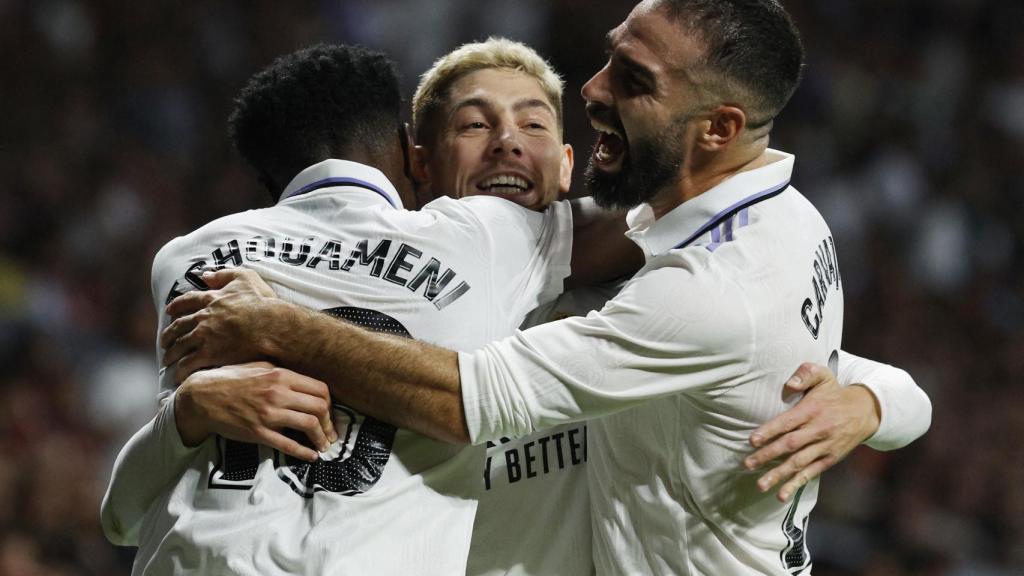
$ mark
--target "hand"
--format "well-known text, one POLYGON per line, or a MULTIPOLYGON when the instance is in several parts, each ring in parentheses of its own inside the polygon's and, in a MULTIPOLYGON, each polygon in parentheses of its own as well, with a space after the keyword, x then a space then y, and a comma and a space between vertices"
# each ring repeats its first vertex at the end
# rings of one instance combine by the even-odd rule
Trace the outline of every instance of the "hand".
POLYGON ((203 370, 189 377, 177 390, 174 409, 176 422, 182 439, 187 446, 196 446, 212 433, 236 441, 263 444, 295 457, 308 461, 316 461, 317 452, 282 434, 281 429, 288 428, 303 432, 322 453, 337 439, 331 416, 331 403, 327 384, 263 362, 203 370))
POLYGON ((785 384, 786 393, 804 392, 804 396, 797 405, 758 428, 750 437, 750 444, 758 450, 744 460, 744 464, 748 470, 755 470, 767 463, 788 455, 787 459, 759 478, 757 484, 761 492, 766 492, 780 482, 784 482, 777 494, 779 501, 786 502, 796 490, 844 458, 855 447, 874 434, 880 424, 880 410, 872 393, 865 387, 857 385, 840 386, 831 370, 824 366, 804 362, 785 384))
POLYGON ((176 379, 179 384, 196 370, 229 364, 263 359, 261 338, 271 333, 273 323, 269 317, 267 304, 275 298, 273 290, 253 271, 240 268, 203 273, 203 279, 212 290, 206 291, 192 291, 175 298, 166 308, 166 312, 175 320, 160 334, 160 344, 165 350, 163 361, 165 366, 177 362, 176 379))

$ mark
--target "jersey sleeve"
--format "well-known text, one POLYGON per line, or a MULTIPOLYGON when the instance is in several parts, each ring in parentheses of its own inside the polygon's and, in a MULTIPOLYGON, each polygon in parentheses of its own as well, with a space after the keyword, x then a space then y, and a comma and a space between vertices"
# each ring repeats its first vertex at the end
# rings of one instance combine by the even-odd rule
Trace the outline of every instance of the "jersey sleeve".
POLYGON ((173 368, 162 368, 164 351, 159 344, 160 333, 170 323, 170 319, 164 311, 170 295, 175 291, 181 292, 185 289, 181 286, 184 270, 176 269, 175 264, 180 258, 176 257, 181 248, 183 238, 178 238, 165 244, 154 258, 151 275, 151 291, 157 318, 157 326, 155 342, 155 351, 159 375, 158 399, 162 402, 172 393, 175 387, 173 368))
POLYGON ((179 477, 199 447, 189 448, 184 445, 175 424, 174 411, 174 397, 172 393, 153 419, 137 432, 133 436, 121 450, 116 458, 111 478, 101 505, 101 522, 104 533, 111 543, 124 546, 138 546, 140 526, 147 510, 169 483, 179 477))
POLYGON ((598 417, 629 408, 653 398, 740 383, 750 374, 750 358, 753 347, 752 322, 744 295, 734 284, 718 282, 714 291, 705 280, 680 268, 661 268, 631 281, 600 311, 531 328, 472 353, 458 354, 464 408, 471 439, 475 443, 507 436, 517 437, 564 422, 598 417))
MULTIPOLYGON (((178 477, 197 448, 185 448, 177 429, 174 416, 174 379, 172 371, 160 369, 158 395, 161 405, 155 417, 135 434, 121 450, 116 458, 111 478, 101 506, 101 522, 107 539, 116 545, 137 545, 139 527, 147 509, 168 483, 178 477)), ((170 319, 163 310, 172 291, 182 291, 180 275, 185 271, 174 268, 183 238, 178 238, 165 245, 154 258, 151 276, 151 288, 154 305, 158 317, 156 355, 158 366, 162 365, 163 351, 158 342, 160 331, 168 325, 170 319)))
POLYGON ((881 409, 880 424, 875 434, 864 443, 877 450, 891 450, 903 447, 923 435, 930 428, 932 407, 929 398, 906 371, 895 367, 859 357, 841 350, 837 377, 841 385, 860 384, 869 389, 875 397, 881 409))

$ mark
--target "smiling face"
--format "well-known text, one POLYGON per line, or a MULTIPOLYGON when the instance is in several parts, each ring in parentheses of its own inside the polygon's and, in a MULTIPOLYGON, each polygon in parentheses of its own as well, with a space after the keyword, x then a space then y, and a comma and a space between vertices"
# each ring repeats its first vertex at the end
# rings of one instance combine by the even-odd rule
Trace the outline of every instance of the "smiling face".
POLYGON ((700 40, 688 32, 654 2, 644 2, 636 7, 626 21, 608 34, 608 63, 583 86, 582 93, 592 125, 599 134, 589 161, 586 176, 592 194, 599 204, 610 207, 629 207, 652 200, 659 192, 676 183, 701 131, 698 123, 707 107, 707 97, 694 76, 705 50, 700 40))
POLYGON ((572 165, 572 149, 562 143, 555 109, 536 78, 518 71, 501 69, 481 69, 462 76, 450 85, 434 143, 425 143, 426 176, 435 194, 459 197, 478 195, 499 196, 529 209, 540 210, 569 190, 572 165))

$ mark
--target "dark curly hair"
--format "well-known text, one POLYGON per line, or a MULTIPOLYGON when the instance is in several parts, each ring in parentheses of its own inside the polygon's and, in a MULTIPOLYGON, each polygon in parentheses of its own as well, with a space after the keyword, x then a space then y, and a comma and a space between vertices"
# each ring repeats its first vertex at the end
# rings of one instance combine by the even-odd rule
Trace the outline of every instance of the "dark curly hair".
POLYGON ((663 0, 670 14, 702 38, 707 48, 704 65, 736 86, 743 102, 752 114, 751 127, 767 124, 782 110, 801 80, 804 62, 804 51, 798 30, 782 6, 775 0, 663 0))
POLYGON ((307 167, 328 158, 344 158, 354 147, 378 155, 395 141, 400 124, 401 95, 394 62, 384 54, 357 46, 319 44, 279 57, 263 70, 252 76, 235 100, 235 106, 228 122, 230 139, 245 161, 254 168, 260 181, 275 200, 293 176, 307 167))

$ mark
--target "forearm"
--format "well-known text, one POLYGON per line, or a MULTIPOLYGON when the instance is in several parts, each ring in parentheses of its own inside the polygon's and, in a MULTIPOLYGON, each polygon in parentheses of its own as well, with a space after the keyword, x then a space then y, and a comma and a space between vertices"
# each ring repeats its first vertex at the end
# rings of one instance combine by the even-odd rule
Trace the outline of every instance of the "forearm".
POLYGON ((644 257, 638 246, 625 236, 627 228, 625 220, 625 211, 611 211, 597 207, 590 197, 572 199, 573 227, 573 241, 571 267, 571 277, 566 281, 567 289, 576 286, 596 284, 634 274, 644 262, 644 257))
POLYGON ((879 450, 890 450, 902 447, 917 439, 929 429, 931 420, 931 405, 927 395, 916 384, 911 376, 904 370, 853 355, 843 351, 840 356, 838 379, 843 385, 858 384, 869 390, 873 395, 880 412, 880 424, 876 433, 864 443, 879 450))
POLYGON ((349 323, 278 300, 268 306, 275 329, 264 337, 263 352, 288 368, 328 383, 332 396, 344 404, 373 417, 442 441, 457 443, 469 442, 463 409, 457 356, 455 352, 406 338, 371 332, 349 323))
POLYGON ((185 468, 197 449, 185 447, 180 440, 174 421, 174 401, 173 396, 158 412, 155 418, 138 431, 121 450, 115 462, 111 478, 101 506, 101 523, 107 539, 114 544, 126 546, 138 544, 139 529, 145 513, 167 485, 177 479, 185 468))

